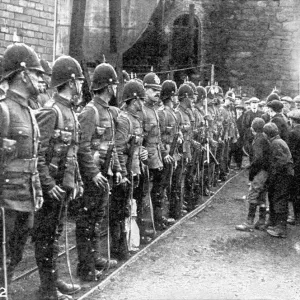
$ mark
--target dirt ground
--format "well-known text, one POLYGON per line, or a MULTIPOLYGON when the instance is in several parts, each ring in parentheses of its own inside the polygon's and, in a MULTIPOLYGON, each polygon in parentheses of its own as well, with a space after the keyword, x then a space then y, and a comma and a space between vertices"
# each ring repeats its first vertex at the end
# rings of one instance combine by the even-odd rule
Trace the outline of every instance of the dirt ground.
MULTIPOLYGON (((283 300, 300 299, 299 272, 300 250, 299 227, 289 227, 289 234, 287 239, 279 239, 268 236, 265 232, 255 231, 251 233, 245 233, 234 230, 235 225, 245 221, 247 204, 243 197, 248 191, 246 171, 245 171, 226 185, 214 198, 213 202, 203 211, 174 230, 150 248, 148 253, 129 266, 124 268, 118 276, 113 278, 104 288, 95 292, 86 298, 90 300, 147 300, 203 300, 227 300, 232 299, 263 300, 278 299, 283 300)), ((26 279, 13 283, 11 287, 11 300, 37 299, 35 294, 39 284, 38 274, 36 273, 26 279)), ((25 259, 19 267, 19 272, 35 264, 31 247, 29 243, 25 259)), ((76 250, 71 257, 73 271, 75 275, 76 260, 76 250)), ((78 297, 91 288, 92 284, 84 284, 82 293, 78 297)), ((63 277, 68 278, 62 262, 61 267, 63 277)), ((72 241, 72 225, 69 229, 72 241)), ((73 278, 78 282, 76 276, 73 278)))
POLYGON ((99 299, 112 300, 131 300, 135 299, 144 300, 169 300, 230 299, 264 300, 275 299, 285 300, 300 299, 299 268, 300 252, 299 227, 290 227, 287 240, 270 237, 266 232, 255 231, 251 233, 240 232, 235 230, 235 225, 245 221, 247 204, 243 197, 248 190, 246 171, 240 176, 234 179, 217 195, 211 205, 207 209, 183 224, 173 232, 153 246, 148 253, 132 265, 128 267, 101 290, 96 292, 87 298, 93 300, 99 299))

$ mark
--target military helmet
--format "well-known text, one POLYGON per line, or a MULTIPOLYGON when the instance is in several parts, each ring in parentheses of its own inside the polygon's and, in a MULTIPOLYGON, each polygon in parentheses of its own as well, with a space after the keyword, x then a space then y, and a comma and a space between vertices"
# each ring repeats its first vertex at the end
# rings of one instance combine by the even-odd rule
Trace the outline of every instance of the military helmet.
POLYGON ((64 55, 56 59, 53 65, 51 77, 51 87, 54 88, 60 86, 69 81, 73 79, 84 79, 84 75, 83 75, 81 67, 77 60, 76 60, 70 56, 64 55))
POLYGON ((186 84, 187 84, 192 88, 194 95, 197 95, 198 94, 196 86, 193 82, 189 81, 187 81, 186 84))
POLYGON ((279 134, 279 132, 278 128, 276 124, 272 122, 268 122, 270 123, 265 124, 263 128, 263 132, 270 138, 274 137, 279 134))
POLYGON ((255 132, 263 132, 263 128, 265 124, 265 121, 261 118, 258 117, 254 118, 254 119, 251 124, 251 126, 255 132))
POLYGON ((279 112, 282 110, 283 106, 282 102, 278 100, 272 100, 272 101, 267 103, 267 106, 271 108, 272 109, 274 110, 272 111, 279 112))
POLYGON ((216 85, 211 85, 213 86, 208 86, 205 88, 207 92, 207 98, 209 99, 213 99, 217 97, 218 96, 223 94, 223 90, 221 89, 222 88, 216 85))
POLYGON ((193 88, 192 90, 191 86, 186 83, 185 83, 181 85, 178 90, 178 99, 180 100, 187 97, 193 97, 194 95, 193 88))
POLYGON ((151 73, 146 74, 143 80, 144 87, 147 88, 151 88, 155 90, 161 90, 160 80, 158 76, 153 72, 149 72, 151 73))
POLYGON ((198 95, 197 98, 198 101, 202 101, 207 97, 207 93, 205 88, 201 86, 198 86, 196 87, 198 95))
POLYGON ((280 96, 279 98, 278 94, 274 93, 271 93, 267 98, 267 103, 272 101, 275 100, 280 100, 280 96))
POLYGON ((40 63, 43 69, 45 74, 49 76, 51 76, 52 72, 52 70, 49 64, 49 62, 43 59, 40 59, 40 63))
POLYGON ((130 81, 130 77, 127 71, 126 70, 122 70, 123 83, 124 82, 125 83, 129 81, 130 81))
POLYGON ((3 71, 1 80, 7 79, 17 72, 25 69, 34 70, 44 73, 44 71, 40 63, 38 56, 34 50, 30 47, 23 43, 15 43, 8 46, 3 55, 3 60, 2 65, 3 71))
POLYGON ((162 101, 169 99, 172 96, 176 95, 177 91, 177 86, 175 82, 171 80, 166 80, 162 83, 160 96, 162 101))
POLYGON ((119 84, 116 72, 112 65, 108 63, 101 63, 95 68, 92 80, 91 86, 91 90, 100 90, 108 86, 108 85, 119 84))
POLYGON ((126 83, 124 86, 122 98, 123 103, 132 99, 136 99, 137 97, 143 99, 146 97, 144 88, 142 84, 137 81, 133 79, 129 80, 131 81, 126 82, 126 83))

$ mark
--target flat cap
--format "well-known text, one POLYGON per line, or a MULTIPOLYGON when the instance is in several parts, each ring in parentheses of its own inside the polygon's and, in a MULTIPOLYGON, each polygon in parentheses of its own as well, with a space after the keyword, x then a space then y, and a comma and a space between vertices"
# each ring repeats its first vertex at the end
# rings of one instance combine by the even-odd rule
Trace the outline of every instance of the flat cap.
POLYGON ((245 110, 245 106, 243 104, 239 104, 234 107, 237 109, 241 109, 245 110))
POLYGON ((288 112, 287 116, 292 119, 300 120, 300 109, 296 109, 291 111, 289 112, 288 112))
POLYGON ((272 101, 267 103, 267 106, 274 110, 276 112, 280 112, 282 110, 283 106, 282 102, 278 100, 272 100, 272 101))
POLYGON ((284 102, 292 103, 293 101, 293 99, 292 98, 288 96, 285 96, 281 98, 281 101, 286 101, 284 102))
POLYGON ((258 98, 254 97, 253 97, 249 99, 250 103, 259 103, 260 101, 258 98))
POLYGON ((292 100, 296 103, 299 103, 300 101, 300 95, 298 95, 292 100))

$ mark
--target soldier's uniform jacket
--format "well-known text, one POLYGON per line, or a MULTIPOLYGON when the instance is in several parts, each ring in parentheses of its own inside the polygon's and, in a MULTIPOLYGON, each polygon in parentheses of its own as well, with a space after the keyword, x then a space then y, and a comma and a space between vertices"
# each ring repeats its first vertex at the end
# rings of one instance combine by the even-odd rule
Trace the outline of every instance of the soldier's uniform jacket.
POLYGON ((1 190, 0 205, 7 208, 19 211, 28 212, 34 211, 37 196, 42 198, 42 193, 39 176, 37 170, 37 159, 39 132, 35 117, 26 100, 20 95, 8 90, 5 98, 0 105, 0 122, 1 144, 1 167, 0 184, 1 190), (15 145, 9 145, 2 139, 7 139, 15 141, 15 145))
MULTIPOLYGON (((167 106, 164 107, 164 108, 158 111, 159 120, 161 136, 162 146, 162 156, 164 157, 169 154, 171 145, 175 136, 179 133, 179 122, 177 118, 176 113, 173 109, 167 106)), ((179 158, 178 152, 176 147, 174 154, 175 159, 178 160, 179 158)))
MULTIPOLYGON (((115 142, 115 124, 119 112, 118 108, 110 106, 103 100, 99 96, 95 96, 93 100, 87 104, 83 111, 79 114, 78 119, 81 126, 81 139, 78 154, 80 170, 83 180, 90 180, 100 172, 105 160, 109 144, 115 142)), ((109 175, 112 175, 112 172, 122 172, 115 146, 114 149, 109 172, 109 175)))
MULTIPOLYGON (((213 140, 217 140, 218 136, 220 136, 220 130, 221 130, 219 122, 217 122, 218 117, 217 112, 214 106, 215 105, 208 105, 207 110, 207 114, 209 118, 208 125, 208 138, 210 142, 213 140)), ((211 146, 213 146, 212 144, 211 146)))
POLYGON ((269 163, 270 153, 270 144, 267 139, 265 135, 262 133, 257 133, 254 138, 253 143, 252 141, 253 156, 253 160, 250 166, 249 173, 249 180, 252 181, 255 176, 262 170, 267 171, 269 170, 270 162, 269 163))
POLYGON ((288 127, 288 125, 284 119, 283 115, 279 113, 277 113, 271 118, 270 122, 275 123, 277 125, 279 132, 280 137, 285 141, 289 140, 288 139, 289 132, 288 127))
POLYGON ((233 111, 229 108, 230 107, 224 106, 221 108, 221 112, 223 116, 223 124, 225 132, 225 139, 233 139, 233 142, 236 142, 238 137, 238 132, 235 117, 234 111, 233 111))
POLYGON ((293 162, 291 153, 289 148, 285 141, 281 139, 279 135, 277 135, 270 140, 271 149, 270 162, 270 171, 271 175, 277 174, 278 173, 282 174, 293 175, 293 162))
POLYGON ((53 99, 47 102, 44 107, 37 111, 36 116, 41 134, 41 145, 39 153, 38 170, 39 170, 42 187, 46 192, 52 189, 55 185, 59 185, 66 190, 73 190, 83 183, 82 182, 78 166, 77 155, 79 140, 79 124, 75 113, 69 100, 55 93, 53 99))
POLYGON ((290 149, 293 158, 294 164, 295 176, 300 176, 300 124, 296 124, 298 125, 295 125, 291 131, 290 130, 288 141, 288 145, 290 149))
POLYGON ((183 135, 183 143, 182 147, 183 151, 183 157, 185 158, 192 159, 191 146, 193 139, 193 128, 195 121, 194 115, 191 109, 187 109, 179 105, 176 111, 176 115, 179 121, 179 123, 180 129, 183 135))
POLYGON ((194 135, 194 139, 199 142, 201 142, 204 137, 204 127, 205 123, 204 116, 204 112, 201 108, 196 105, 194 109, 195 122, 194 135))
POLYGON ((146 148, 148 152, 148 165, 149 169, 155 169, 162 168, 163 166, 161 152, 162 145, 161 144, 161 140, 159 123, 159 119, 156 111, 155 106, 148 102, 146 102, 144 106, 143 126, 144 132, 144 141, 143 143, 146 148))
POLYGON ((126 166, 130 149, 130 143, 132 136, 135 136, 135 144, 132 161, 132 171, 134 175, 137 174, 137 175, 141 174, 140 165, 140 154, 142 146, 143 138, 143 123, 138 114, 134 113, 129 110, 125 110, 120 113, 117 120, 115 140, 117 153, 122 171, 122 176, 127 176, 127 170, 126 166))

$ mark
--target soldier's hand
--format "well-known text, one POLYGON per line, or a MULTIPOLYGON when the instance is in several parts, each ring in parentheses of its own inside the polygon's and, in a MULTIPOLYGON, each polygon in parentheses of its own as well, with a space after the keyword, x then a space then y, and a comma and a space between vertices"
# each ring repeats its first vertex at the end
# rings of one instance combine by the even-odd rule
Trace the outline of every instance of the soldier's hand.
POLYGON ((168 164, 171 164, 174 160, 172 156, 168 155, 167 154, 164 158, 164 162, 168 164))
POLYGON ((124 177, 123 177, 120 183, 122 185, 125 187, 128 185, 126 184, 131 184, 131 183, 126 176, 124 177))
POLYGON ((140 158, 143 162, 144 161, 148 159, 148 151, 143 147, 140 153, 140 158))
POLYGON ((122 180, 122 176, 120 172, 116 172, 115 175, 116 184, 120 184, 122 180))
POLYGON ((101 174, 101 172, 99 172, 96 176, 92 177, 94 178, 92 179, 96 186, 101 187, 104 189, 108 188, 107 187, 107 185, 108 181, 106 177, 101 174))
POLYGON ((42 206, 44 202, 44 200, 42 196, 37 196, 36 199, 35 211, 39 210, 42 206))
POLYGON ((81 184, 78 188, 77 195, 75 196, 79 197, 82 197, 83 195, 84 189, 82 185, 81 184))
POLYGON ((64 199, 66 192, 57 185, 55 185, 48 193, 49 196, 53 199, 54 199, 58 201, 62 201, 64 199))

